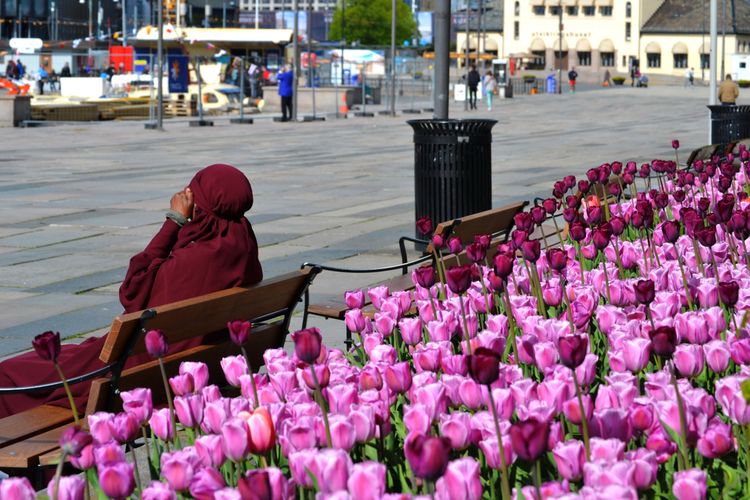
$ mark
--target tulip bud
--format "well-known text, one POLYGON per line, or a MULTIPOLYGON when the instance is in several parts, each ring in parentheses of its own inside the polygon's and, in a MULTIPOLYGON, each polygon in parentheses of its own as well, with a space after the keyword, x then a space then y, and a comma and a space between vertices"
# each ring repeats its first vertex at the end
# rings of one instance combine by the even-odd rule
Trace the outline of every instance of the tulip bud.
POLYGON ((572 334, 574 335, 563 335, 558 338, 558 346, 560 354, 560 358, 563 365, 569 368, 573 369, 582 364, 587 354, 588 342, 588 338, 584 335, 572 334))
POLYGON ((471 284, 471 268, 467 265, 462 265, 460 266, 454 266, 446 271, 446 279, 448 287, 453 293, 462 294, 468 290, 471 284))
POLYGON ((503 253, 499 253, 495 255, 493 261, 495 274, 502 279, 506 279, 512 272, 514 263, 512 256, 509 256, 503 253))
POLYGON ((60 332, 47 331, 37 336, 32 340, 32 346, 39 357, 44 360, 56 362, 61 350, 60 332))
POLYGON ((416 224, 417 231, 423 236, 427 236, 432 233, 433 229, 433 225, 432 220, 428 217, 421 217, 417 219, 416 224))
POLYGON ((661 326, 651 331, 650 334, 652 345, 652 351, 656 354, 666 359, 671 358, 676 348, 677 340, 675 329, 668 326, 661 326))
POLYGON ((535 262, 539 259, 541 251, 540 242, 537 240, 527 240, 521 244, 521 251, 524 258, 525 259, 530 262, 535 262))
POLYGON ((322 338, 318 328, 313 327, 297 331, 292 334, 292 338, 295 344, 295 355, 302 361, 308 364, 312 364, 320 355, 322 342, 322 338))
POLYGON ((237 346, 241 346, 245 344, 249 338, 252 327, 252 323, 248 321, 235 320, 227 323, 228 328, 231 341, 237 346))
POLYGON ((497 352, 483 347, 479 347, 474 351, 472 355, 468 356, 468 368, 470 376, 478 383, 486 385, 492 384, 499 376, 499 365, 501 361, 501 357, 497 352))
POLYGON ((103 493, 107 496, 116 499, 123 499, 129 497, 135 488, 134 473, 134 465, 126 462, 116 462, 110 463, 98 468, 98 473, 99 485, 103 493))
POLYGON ((446 469, 448 464, 451 447, 449 438, 443 437, 437 437, 427 436, 420 434, 411 434, 407 437, 404 447, 404 453, 416 477, 432 481, 436 480, 442 476, 446 469))
POLYGON ((718 293, 721 300, 724 305, 728 307, 732 307, 738 302, 739 284, 735 281, 723 281, 718 284, 718 293))
POLYGON ((655 297, 655 286, 653 280, 647 279, 649 280, 639 280, 634 286, 636 299, 637 299, 639 303, 647 305, 653 301, 655 297))
POLYGON ((510 432, 511 444, 513 450, 520 458, 529 462, 535 462, 547 449, 547 444, 549 432, 549 423, 545 421, 540 421, 533 417, 527 419, 511 425, 510 432))
POLYGON ((567 264, 568 257, 567 253, 563 250, 558 248, 554 248, 547 250, 546 255, 547 261, 550 268, 556 271, 561 272, 566 268, 567 264))
POLYGON ((414 270, 414 277, 417 284, 424 288, 430 288, 435 282, 435 269, 431 266, 426 266, 422 267, 419 267, 414 270))
POLYGON ((168 346, 167 339, 163 331, 159 330, 149 330, 145 337, 145 343, 147 352, 154 358, 160 358, 165 356, 168 351, 168 346))
POLYGON ((463 247, 460 239, 459 238, 454 236, 455 237, 451 237, 448 241, 448 247, 450 252, 454 254, 459 254, 462 250, 463 247))

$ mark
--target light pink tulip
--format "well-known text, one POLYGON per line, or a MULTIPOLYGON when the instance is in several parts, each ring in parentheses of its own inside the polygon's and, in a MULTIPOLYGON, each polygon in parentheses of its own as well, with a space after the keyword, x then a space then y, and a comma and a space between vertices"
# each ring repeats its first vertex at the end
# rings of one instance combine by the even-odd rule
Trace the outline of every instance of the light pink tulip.
POLYGON ((466 457, 449 462, 444 475, 437 481, 436 486, 437 493, 436 498, 439 500, 481 500, 483 492, 480 476, 480 465, 474 458, 466 457))
POLYGON ((124 391, 119 394, 123 402, 123 410, 128 413, 133 415, 141 426, 147 422, 151 415, 153 410, 152 395, 150 389, 138 388, 130 391, 124 391))
POLYGON ((194 391, 198 392, 203 390, 208 385, 209 375, 208 366, 202 362, 182 362, 179 369, 179 373, 182 374, 188 373, 192 376, 194 384, 194 391))
POLYGON ((245 358, 241 355, 229 356, 224 358, 219 362, 224 373, 226 379, 229 384, 234 387, 240 387, 240 375, 249 374, 245 358))
POLYGON ((552 451, 555 462, 557 466, 558 472, 562 478, 571 481, 576 481, 582 477, 583 473, 583 466, 585 462, 585 450, 583 442, 575 440, 571 440, 564 442, 558 442, 552 451))
POLYGON ((677 500, 702 500, 706 498, 707 488, 707 476, 706 472, 699 469, 688 469, 690 470, 675 472, 672 492, 677 500))
MULTIPOLYGON (((86 482, 82 476, 79 475, 75 476, 64 476, 60 477, 59 483, 57 491, 57 496, 54 496, 55 486, 55 477, 49 482, 47 489, 47 494, 50 499, 65 500, 83 500, 85 487, 86 482)), ((0 498, 11 500, 15 498, 21 498, 24 496, 3 495, 2 489, 0 489, 0 498)))

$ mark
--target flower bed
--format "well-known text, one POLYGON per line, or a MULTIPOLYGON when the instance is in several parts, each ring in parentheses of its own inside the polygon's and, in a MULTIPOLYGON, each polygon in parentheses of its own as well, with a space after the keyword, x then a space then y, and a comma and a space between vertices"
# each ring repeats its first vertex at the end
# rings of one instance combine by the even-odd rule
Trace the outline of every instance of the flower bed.
MULTIPOLYGON (((440 266, 415 270, 415 292, 393 292, 379 286, 366 291, 376 311, 372 317, 364 312, 365 291, 347 292, 346 325, 359 339, 351 353, 325 347, 316 328, 294 332, 295 353, 272 349, 264 354, 267 373, 250 376, 243 354, 221 361, 228 384, 240 390, 241 396, 225 398, 216 386, 206 386, 207 368, 202 363, 185 363, 169 384, 174 394, 174 409, 153 409, 148 388, 123 393, 124 413, 89 415, 90 434, 72 427, 61 442, 64 454, 86 474, 50 481, 50 497, 80 499, 86 489, 115 498, 248 498, 404 498, 423 494, 443 499, 515 498, 738 498, 750 494, 750 408, 746 399, 750 343, 746 312, 750 303, 750 273, 745 242, 750 234, 749 153, 741 148, 741 156, 696 163, 689 172, 672 161, 655 161, 644 165, 612 163, 588 171, 586 181, 568 177, 554 184, 553 197, 517 217, 511 241, 492 249, 489 236, 480 236, 464 249, 471 265, 452 266, 443 254, 461 252, 461 244, 447 235, 432 235, 430 221, 420 220, 417 227, 432 237, 440 266), (138 477, 121 447, 143 434, 153 478, 138 477), (559 210, 569 228, 565 242, 559 234, 542 235, 552 248, 545 251, 530 235, 559 210), (593 192, 608 193, 608 204, 597 198, 593 192)), ((25 479, 0 482, 0 498, 22 498, 31 488, 25 479)), ((235 322, 228 326, 237 345, 253 341, 249 323, 235 322)), ((148 349, 159 359, 167 349, 155 330, 147 338, 148 349)))

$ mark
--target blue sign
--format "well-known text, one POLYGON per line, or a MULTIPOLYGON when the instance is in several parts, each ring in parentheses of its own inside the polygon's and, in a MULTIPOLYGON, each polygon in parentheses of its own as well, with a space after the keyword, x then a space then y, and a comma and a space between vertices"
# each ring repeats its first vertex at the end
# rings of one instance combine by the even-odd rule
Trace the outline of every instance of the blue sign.
POLYGON ((168 55, 167 61, 168 65, 168 88, 170 93, 184 93, 188 91, 189 80, 188 57, 183 55, 168 55))

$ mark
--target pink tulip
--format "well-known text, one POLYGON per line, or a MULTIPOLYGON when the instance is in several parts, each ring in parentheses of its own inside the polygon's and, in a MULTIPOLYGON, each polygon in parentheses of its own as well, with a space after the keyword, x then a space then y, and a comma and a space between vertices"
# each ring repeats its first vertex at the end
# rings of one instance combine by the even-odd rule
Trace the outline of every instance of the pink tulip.
POLYGON ((161 473, 171 487, 176 491, 186 491, 189 487, 196 471, 183 451, 178 451, 171 453, 165 453, 161 455, 161 473))
POLYGON ((249 451, 254 454, 263 455, 272 449, 276 441, 275 429, 271 415, 266 407, 259 407, 252 412, 246 419, 248 432, 248 439, 249 451))
POLYGON ((368 354, 372 362, 386 365, 393 364, 397 362, 398 358, 396 351, 391 345, 378 345, 371 350, 368 354))
POLYGON ((470 443, 471 432, 470 425, 470 414, 462 412, 454 412, 448 415, 442 415, 440 421, 439 430, 440 428, 440 435, 447 437, 449 439, 451 447, 455 450, 463 450, 467 448, 470 443))
POLYGON ((345 415, 349 412, 351 405, 357 401, 357 387, 346 384, 341 384, 339 385, 327 387, 324 392, 329 405, 330 412, 345 415))
MULTIPOLYGON (((581 406, 578 401, 577 397, 572 397, 563 403, 562 411, 566 418, 572 423, 580 426, 583 420, 581 416, 581 406)), ((590 396, 587 394, 583 394, 582 397, 583 408, 588 422, 593 414, 593 407, 590 396)))
POLYGON ((632 462, 622 461, 613 463, 601 461, 596 462, 588 462, 583 466, 584 476, 584 484, 596 488, 600 488, 612 485, 616 485, 628 487, 635 487, 635 466, 632 462))
POLYGON ((410 364, 406 362, 401 362, 385 368, 385 381, 391 391, 400 394, 410 390, 412 383, 412 374, 410 364))
POLYGON ((552 451, 555 462, 557 466, 558 472, 562 478, 571 481, 576 481, 582 477, 583 473, 583 466, 585 462, 585 449, 582 441, 572 440, 564 442, 558 442, 552 451))
POLYGON ((240 376, 249 373, 244 356, 239 355, 237 356, 229 356, 221 359, 220 363, 226 379, 229 384, 234 387, 240 387, 240 376))
POLYGON ((682 376, 687 377, 695 377, 703 371, 704 363, 704 353, 701 346, 692 344, 679 344, 673 355, 674 364, 682 376))
MULTIPOLYGON (((493 469, 500 470, 501 468, 500 452, 496 436, 489 436, 479 442, 479 446, 485 457, 488 466, 493 469)), ((515 456, 513 452, 509 435, 506 433, 502 435, 503 448, 505 455, 505 462, 509 467, 515 461, 515 456)))
POLYGON ((150 417, 153 410, 152 395, 150 389, 137 388, 130 391, 124 391, 119 394, 123 402, 123 410, 128 413, 133 415, 140 425, 144 424, 150 417))
MULTIPOLYGON (((499 419, 510 421, 515 409, 515 401, 510 389, 496 388, 498 389, 492 389, 492 394, 496 409, 496 412, 499 419)), ((487 401, 488 405, 489 401, 487 401)))
MULTIPOLYGON (((54 496, 55 488, 55 478, 52 479, 48 485, 47 490, 47 494, 50 499, 65 500, 83 500, 84 497, 85 481, 83 477, 79 475, 77 476, 64 476, 60 477, 59 483, 57 491, 57 496, 54 496)), ((10 495, 0 495, 0 498, 7 499, 15 498, 10 495)))
POLYGON ((365 304, 365 296, 364 292, 360 289, 356 290, 346 291, 344 295, 346 305, 350 309, 361 309, 365 304))
POLYGON ((243 498, 242 494, 240 493, 238 489, 226 487, 216 491, 213 494, 213 500, 242 500, 243 498))
POLYGON ((204 415, 203 424, 208 431, 214 433, 221 433, 222 426, 228 417, 229 411, 228 400, 220 400, 209 403, 206 404, 204 408, 204 415))
POLYGON ((190 394, 194 392, 194 381, 192 375, 188 373, 183 373, 185 374, 180 374, 169 379, 169 384, 174 394, 178 396, 182 396, 190 394))
POLYGON ((650 348, 651 342, 649 339, 641 338, 631 338, 623 341, 622 346, 623 361, 624 361, 626 369, 634 373, 637 373, 644 369, 648 364, 651 350, 650 348))
POLYGON ((177 500, 176 492, 167 485, 158 481, 153 481, 141 492, 141 500, 177 500))
POLYGON ((390 336, 392 332, 396 325, 396 321, 392 315, 388 313, 383 312, 379 312, 374 314, 374 320, 375 330, 379 333, 384 337, 390 336))
POLYGON ((211 467, 220 468, 223 464, 226 458, 223 449, 223 437, 220 435, 209 434, 196 438, 195 443, 195 450, 200 460, 204 467, 211 467))
POLYGON ((376 415, 374 406, 369 404, 361 404, 359 405, 353 405, 348 417, 354 428, 357 443, 364 443, 375 437, 375 423, 376 415))
POLYGON ((137 436, 140 426, 136 417, 132 414, 123 412, 116 415, 109 422, 110 431, 113 438, 120 443, 127 443, 133 440, 137 436))
POLYGON ((711 371, 718 374, 723 373, 728 366, 731 354, 728 344, 721 340, 713 340, 701 346, 703 347, 706 363, 711 371))
POLYGON ((575 369, 576 374, 580 385, 585 388, 591 385, 597 374, 597 366, 598 356, 589 352, 584 359, 584 362, 575 369))
POLYGON ((87 470, 95 465, 94 454, 94 442, 85 446, 81 451, 78 456, 71 456, 70 461, 73 466, 80 470, 87 470))
POLYGON ((442 384, 436 383, 425 385, 421 387, 416 387, 413 392, 412 402, 423 404, 432 420, 436 419, 438 415, 447 411, 447 397, 445 388, 442 384))
POLYGON ((714 459, 722 456, 734 449, 734 444, 731 426, 722 422, 716 417, 712 422, 702 436, 698 439, 697 446, 698 450, 704 457, 714 459))
POLYGON ((196 471, 190 482, 189 489, 191 496, 197 500, 215 500, 215 492, 223 489, 226 485, 223 476, 217 469, 210 467, 206 467, 196 471))
POLYGON ((554 409, 557 414, 563 411, 563 403, 572 396, 570 386, 568 383, 561 380, 548 379, 541 383, 537 387, 537 394, 540 400, 544 402, 549 407, 554 409))
POLYGON ((332 443, 332 448, 339 449, 346 451, 347 453, 351 451, 356 441, 357 436, 355 427, 347 418, 341 415, 331 415, 329 418, 332 443))
POLYGON ((542 371, 558 362, 559 356, 558 350, 552 342, 539 342, 533 346, 534 359, 537 367, 542 371))
POLYGON ((383 285, 369 288, 367 293, 370 300, 373 305, 376 309, 380 310, 382 303, 389 295, 389 290, 387 286, 381 286, 383 285))
POLYGON ((99 444, 105 444, 109 442, 113 439, 109 424, 110 421, 114 418, 114 414, 106 412, 97 412, 87 416, 88 425, 92 436, 95 442, 99 444))
POLYGON ((98 476, 100 488, 106 496, 116 499, 123 499, 131 495, 135 487, 134 474, 134 465, 126 462, 116 462, 107 464, 98 468, 98 476))
POLYGON ((674 326, 679 337, 688 341, 693 344, 704 344, 712 338, 709 335, 708 326, 705 320, 700 313, 689 311, 689 312, 677 314, 674 321, 674 326))
POLYGON ((386 467, 382 463, 371 461, 354 464, 347 482, 348 493, 354 498, 361 500, 380 500, 385 493, 385 483, 386 467))
POLYGON ((408 345, 415 345, 422 341, 422 323, 419 317, 413 318, 404 318, 400 320, 398 325, 403 341, 408 345))
POLYGON ((675 472, 672 492, 677 500, 701 500, 706 498, 707 488, 707 476, 706 472, 699 469, 688 469, 690 470, 675 472))
MULTIPOLYGON (((469 378, 456 378, 455 380, 460 382, 456 390, 455 396, 460 403, 472 410, 478 410, 484 403, 485 398, 483 394, 482 389, 475 381, 469 378)), ((442 379, 445 385, 445 375, 442 379)))
POLYGON ((93 451, 94 459, 95 463, 98 465, 121 462, 126 460, 125 454, 122 447, 117 442, 112 441, 107 444, 96 446, 93 451))
POLYGON ((160 410, 154 410, 149 421, 149 425, 156 436, 163 441, 167 441, 172 438, 174 430, 172 426, 169 409, 162 409, 160 410))
POLYGON ((425 434, 429 431, 432 419, 426 407, 421 404, 416 404, 412 405, 404 405, 403 420, 404 424, 409 433, 425 434))
POLYGON ((461 353, 456 355, 443 355, 441 359, 441 368, 443 372, 448 375, 457 375, 466 376, 468 373, 467 357, 461 353))
POLYGON ((174 402, 175 412, 178 420, 184 427, 194 428, 199 426, 203 419, 203 412, 204 408, 203 403, 202 396, 196 394, 192 394, 187 396, 178 396, 174 398, 174 402))
POLYGON ((332 493, 347 489, 347 483, 352 465, 351 458, 344 450, 325 449, 321 450, 303 450, 290 454, 289 463, 293 481, 307 488, 314 486, 309 474, 316 478, 322 493, 332 493))
POLYGON ((629 413, 629 419, 633 429, 643 432, 650 428, 654 421, 654 412, 652 404, 647 398, 637 398, 628 409, 629 413))
POLYGON ((346 311, 344 319, 347 329, 351 332, 357 333, 361 333, 365 329, 366 323, 365 317, 361 310, 362 309, 351 309, 346 311))
POLYGON ((590 426, 591 435, 597 437, 601 437, 606 439, 611 438, 619 439, 625 442, 629 441, 632 434, 632 430, 628 417, 627 410, 618 408, 609 408, 601 410, 595 410, 590 426))
POLYGON ((474 458, 466 457, 449 462, 444 475, 437 481, 436 486, 437 493, 436 498, 439 500, 481 500, 483 492, 480 476, 480 465, 474 458))
POLYGON ((709 308, 717 305, 719 297, 718 296, 718 290, 714 281, 711 282, 704 282, 697 286, 697 291, 698 299, 702 308, 709 308))
POLYGON ((652 451, 642 448, 625 453, 625 459, 629 461, 635 465, 634 478, 635 487, 641 490, 645 490, 649 488, 656 482, 657 478, 658 464, 656 454, 652 451))
POLYGON ((279 372, 269 374, 270 383, 273 388, 279 397, 285 400, 298 385, 296 375, 294 371, 281 371, 279 372))
POLYGON ((36 500, 36 493, 28 479, 24 477, 9 477, 0 482, 0 498, 11 500, 36 500))
POLYGON ((208 385, 209 374, 208 367, 205 363, 199 362, 181 362, 179 369, 179 374, 186 374, 188 373, 192 376, 194 385, 194 391, 198 392, 208 385))
POLYGON ((615 462, 623 459, 625 447, 625 443, 617 439, 609 439, 591 438, 590 443, 590 456, 592 461, 601 460, 608 462, 615 462))

